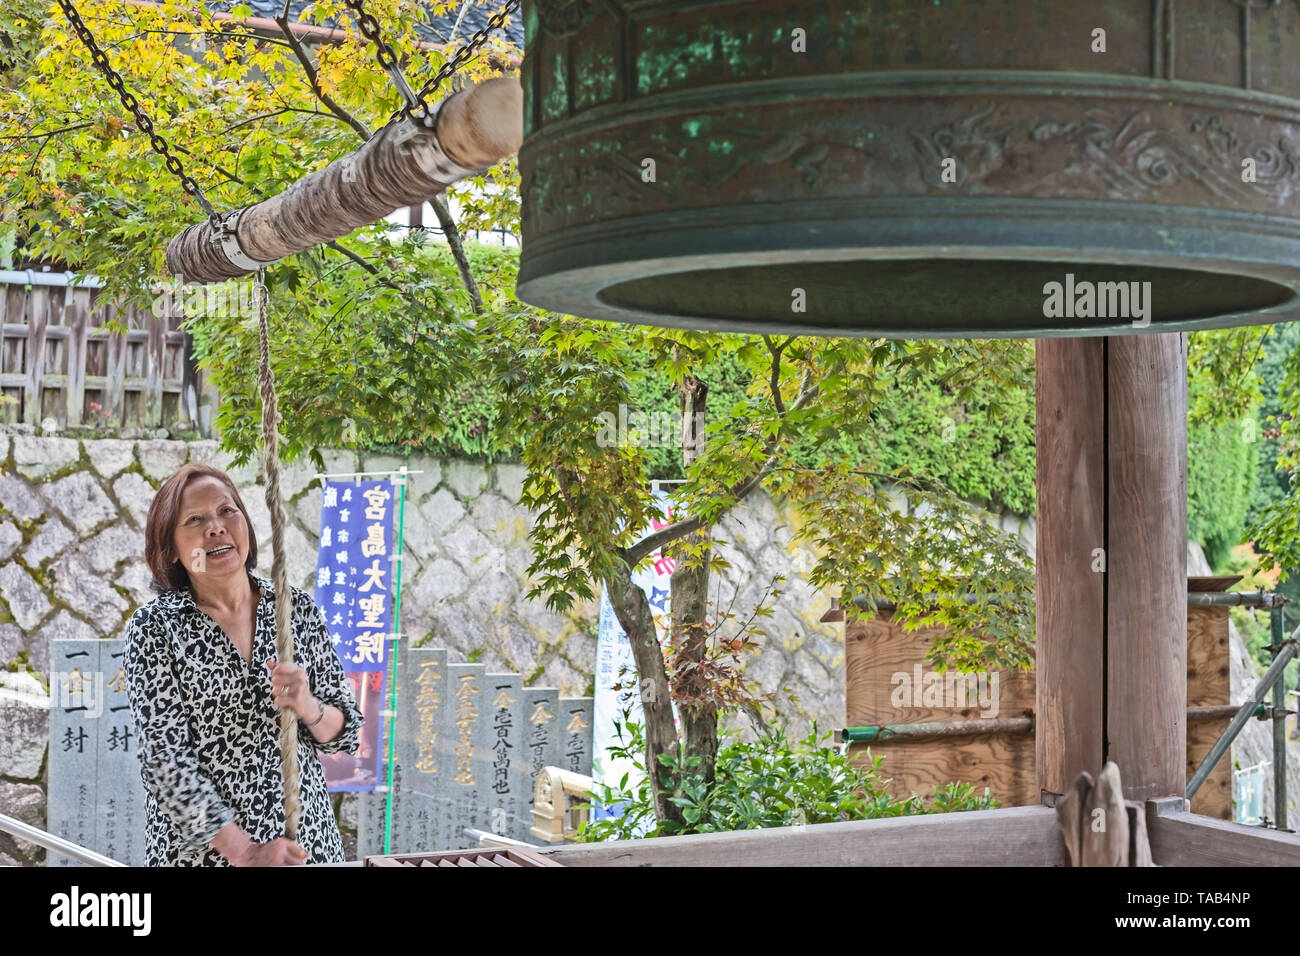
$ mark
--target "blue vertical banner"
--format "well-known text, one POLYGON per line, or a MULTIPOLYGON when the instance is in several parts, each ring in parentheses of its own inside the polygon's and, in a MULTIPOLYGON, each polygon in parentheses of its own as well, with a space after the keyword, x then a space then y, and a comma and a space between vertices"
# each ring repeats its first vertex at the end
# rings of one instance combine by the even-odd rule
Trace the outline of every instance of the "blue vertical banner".
POLYGON ((365 719, 359 753, 321 755, 329 790, 372 790, 379 780, 383 742, 382 711, 385 699, 394 592, 393 532, 397 495, 390 481, 370 481, 329 481, 323 489, 315 594, 316 603, 323 609, 332 644, 353 684, 355 697, 365 719))

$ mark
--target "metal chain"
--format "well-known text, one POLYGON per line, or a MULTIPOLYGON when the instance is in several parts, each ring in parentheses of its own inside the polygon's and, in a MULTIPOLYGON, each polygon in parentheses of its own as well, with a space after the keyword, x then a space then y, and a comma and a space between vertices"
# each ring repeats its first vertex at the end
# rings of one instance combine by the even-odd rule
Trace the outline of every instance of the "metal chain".
POLYGON ((395 50, 381 37, 379 24, 376 18, 365 10, 362 0, 344 0, 345 4, 358 17, 358 27, 365 38, 376 45, 378 62, 385 71, 389 71, 398 64, 395 50))
POLYGON ((153 122, 130 91, 126 89, 123 79, 112 66, 104 52, 99 47, 92 33, 82 20, 71 0, 56 0, 77 36, 88 49, 94 63, 104 75, 108 83, 117 94, 125 108, 133 114, 138 128, 149 136, 153 150, 163 157, 168 170, 179 178, 185 192, 194 197, 207 214, 214 230, 220 231, 222 218, 206 198, 195 180, 186 173, 179 159, 172 154, 167 143, 155 129, 153 122))
POLYGON ((378 63, 389 74, 407 104, 390 119, 406 118, 418 112, 420 118, 427 119, 432 113, 429 97, 433 95, 444 80, 453 74, 476 53, 492 32, 503 27, 507 18, 519 8, 521 0, 510 0, 449 59, 445 61, 436 75, 424 84, 418 93, 413 93, 401 73, 394 49, 380 36, 378 20, 364 9, 364 0, 344 0, 345 4, 357 16, 359 29, 365 38, 376 45, 378 63))
MULTIPOLYGON (((495 14, 489 20, 485 27, 474 34, 456 53, 453 57, 446 61, 435 76, 425 83, 416 95, 416 101, 423 115, 428 115, 431 109, 428 98, 433 95, 444 80, 453 74, 478 51, 491 33, 503 27, 507 18, 519 8, 521 0, 507 0, 506 4, 495 14)), ((402 112, 403 116, 410 115, 414 107, 409 105, 402 112)))

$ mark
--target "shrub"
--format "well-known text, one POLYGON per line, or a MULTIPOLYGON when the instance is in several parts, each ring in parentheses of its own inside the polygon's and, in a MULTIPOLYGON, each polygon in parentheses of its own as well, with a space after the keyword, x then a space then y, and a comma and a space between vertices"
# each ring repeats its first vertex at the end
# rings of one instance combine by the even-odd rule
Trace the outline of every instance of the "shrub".
MULTIPOLYGON (((644 739, 642 726, 628 721, 627 744, 609 748, 613 757, 632 760, 643 778, 629 789, 626 773, 616 786, 602 788, 593 797, 605 807, 623 806, 622 816, 582 824, 577 839, 585 842, 787 826, 920 814, 990 809, 998 805, 987 789, 978 797, 970 784, 952 783, 936 788, 928 803, 915 793, 896 801, 883 789, 888 780, 879 775, 880 754, 872 757, 870 766, 851 763, 845 748, 829 745, 830 733, 818 734, 816 726, 804 739, 790 743, 780 728, 764 734, 753 742, 733 741, 739 731, 723 731, 713 785, 707 788, 701 775, 686 775, 671 802, 682 808, 685 824, 656 820, 650 783, 644 775, 644 739)), ((666 774, 676 771, 676 763, 668 759, 666 774)), ((687 770, 699 762, 699 758, 690 758, 687 770)))

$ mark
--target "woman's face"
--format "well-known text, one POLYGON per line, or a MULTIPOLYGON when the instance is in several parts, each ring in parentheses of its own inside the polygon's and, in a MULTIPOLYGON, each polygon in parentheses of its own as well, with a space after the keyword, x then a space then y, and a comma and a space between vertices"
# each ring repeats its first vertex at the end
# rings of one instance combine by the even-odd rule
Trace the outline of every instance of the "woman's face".
POLYGON ((202 585, 205 581, 215 583, 246 574, 245 563, 248 553, 248 526, 227 485, 215 477, 202 475, 189 482, 182 493, 174 539, 176 553, 189 575, 192 584, 202 585))

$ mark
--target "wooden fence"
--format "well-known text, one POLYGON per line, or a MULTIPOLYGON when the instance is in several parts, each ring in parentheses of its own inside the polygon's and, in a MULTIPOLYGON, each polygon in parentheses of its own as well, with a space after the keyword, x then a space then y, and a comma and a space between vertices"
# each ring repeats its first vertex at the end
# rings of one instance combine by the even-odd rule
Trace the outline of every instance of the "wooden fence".
MULTIPOLYGON (((837 607, 821 620, 845 622, 845 709, 847 727, 874 727, 962 723, 963 730, 986 726, 969 734, 913 739, 898 737, 850 744, 850 754, 864 764, 869 755, 883 755, 879 773, 890 781, 885 788, 897 799, 914 792, 928 798, 936 787, 953 781, 973 784, 980 795, 986 786, 1004 807, 1039 805, 1034 732, 999 731, 998 719, 1034 717, 1036 706, 1036 676, 1034 671, 965 675, 936 673, 924 658, 939 628, 924 628, 908 633, 887 609, 874 616, 849 614, 837 607)), ((1187 708, 1222 708, 1230 703, 1228 607, 1195 606, 1187 610, 1187 708)), ((1231 762, 1225 755, 1192 800, 1193 813, 1232 820, 1231 762)), ((1230 715, 1190 714, 1186 729, 1188 779, 1229 723, 1230 715)), ((1225 591, 1240 579, 1233 577, 1189 577, 1188 592, 1225 591)))
POLYGON ((0 421, 36 425, 52 417, 62 426, 169 428, 181 420, 199 425, 198 400, 199 377, 190 335, 179 328, 184 316, 158 318, 148 309, 135 306, 120 307, 101 296, 101 283, 90 277, 74 287, 66 274, 0 271, 0 394, 0 421), (128 327, 126 334, 110 333, 102 327, 111 318, 128 327))

